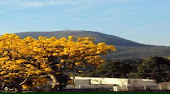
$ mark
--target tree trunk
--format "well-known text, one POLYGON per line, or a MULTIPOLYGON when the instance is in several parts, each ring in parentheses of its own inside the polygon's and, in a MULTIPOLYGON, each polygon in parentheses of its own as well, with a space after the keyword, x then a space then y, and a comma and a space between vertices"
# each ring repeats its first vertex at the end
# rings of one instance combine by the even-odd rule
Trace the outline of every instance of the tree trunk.
POLYGON ((22 92, 22 86, 18 85, 17 87, 16 85, 17 92, 22 92))
POLYGON ((1 88, 3 90, 5 86, 5 83, 2 83, 1 88))
POLYGON ((50 91, 52 91, 56 90, 56 89, 59 84, 59 82, 57 82, 57 78, 56 78, 55 74, 49 73, 49 75, 53 83, 50 91))
POLYGON ((19 84, 21 86, 27 82, 28 80, 28 78, 27 78, 19 84))

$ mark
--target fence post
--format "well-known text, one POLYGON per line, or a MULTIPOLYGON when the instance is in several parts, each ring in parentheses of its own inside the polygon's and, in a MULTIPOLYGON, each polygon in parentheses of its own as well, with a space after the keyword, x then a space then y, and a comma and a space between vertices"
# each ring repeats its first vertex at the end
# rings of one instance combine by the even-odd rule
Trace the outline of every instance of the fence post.
POLYGON ((78 85, 78 88, 81 89, 81 85, 78 85))
POLYGON ((162 87, 160 83, 159 85, 159 89, 162 90, 162 87))
POLYGON ((145 84, 144 86, 144 90, 147 90, 147 88, 145 84))

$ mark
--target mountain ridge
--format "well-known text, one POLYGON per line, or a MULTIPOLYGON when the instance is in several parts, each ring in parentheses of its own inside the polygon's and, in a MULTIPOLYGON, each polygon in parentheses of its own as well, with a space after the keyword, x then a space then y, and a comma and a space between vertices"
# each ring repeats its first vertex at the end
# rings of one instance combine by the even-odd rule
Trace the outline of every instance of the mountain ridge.
POLYGON ((18 35, 23 38, 27 36, 31 36, 35 38, 39 37, 37 36, 55 37, 59 38, 63 37, 74 36, 75 38, 78 37, 85 37, 89 36, 94 38, 95 39, 95 43, 102 42, 104 42, 109 45, 114 45, 116 47, 117 51, 113 53, 111 53, 106 56, 103 56, 108 59, 122 58, 120 59, 135 58, 145 58, 151 56, 157 56, 166 57, 170 56, 170 48, 169 46, 164 46, 148 45, 139 43, 129 40, 119 37, 113 35, 105 34, 98 32, 94 31, 76 30, 63 30, 61 31, 56 31, 38 32, 25 32, 15 33, 18 35))
POLYGON ((129 40, 119 37, 112 35, 106 34, 99 32, 92 31, 78 30, 72 31, 64 30, 66 31, 62 30, 64 31, 55 31, 49 32, 51 31, 47 32, 25 32, 15 33, 18 35, 22 37, 23 38, 27 36, 31 36, 35 38, 39 37, 37 36, 42 36, 53 37, 53 36, 58 38, 71 36, 78 37, 85 37, 89 36, 94 38, 96 43, 101 42, 107 42, 105 43, 109 45, 124 46, 149 46, 144 44, 139 43, 129 40), (109 40, 107 39, 113 39, 113 42, 109 40), (127 42, 129 43, 126 43, 127 42))

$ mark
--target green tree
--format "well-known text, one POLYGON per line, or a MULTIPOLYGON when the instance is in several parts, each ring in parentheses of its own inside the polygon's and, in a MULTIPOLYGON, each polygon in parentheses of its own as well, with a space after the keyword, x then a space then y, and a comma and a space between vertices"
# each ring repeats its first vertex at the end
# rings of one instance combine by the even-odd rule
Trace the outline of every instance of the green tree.
POLYGON ((170 64, 167 59, 165 59, 162 57, 150 57, 148 58, 142 62, 142 63, 138 68, 138 72, 140 77, 145 78, 155 79, 157 82, 161 82, 170 81, 170 78, 168 78, 168 72, 170 69, 169 70, 170 64))
POLYGON ((94 72, 93 71, 92 76, 96 76, 109 77, 113 77, 118 78, 122 77, 123 78, 127 78, 127 74, 133 69, 130 65, 131 64, 121 62, 119 61, 108 61, 106 62, 94 72))

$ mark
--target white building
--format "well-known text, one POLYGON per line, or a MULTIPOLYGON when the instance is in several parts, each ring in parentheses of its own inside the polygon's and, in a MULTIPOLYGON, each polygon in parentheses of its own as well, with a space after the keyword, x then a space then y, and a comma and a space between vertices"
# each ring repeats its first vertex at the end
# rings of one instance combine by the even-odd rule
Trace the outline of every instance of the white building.
POLYGON ((125 91, 142 90, 159 90, 159 87, 155 80, 149 79, 136 79, 120 78, 108 78, 92 77, 72 77, 72 80, 73 78, 75 84, 75 88, 82 88, 80 89, 85 88, 103 88, 115 91, 125 91))
POLYGON ((170 82, 161 82, 163 83, 159 83, 159 86, 160 90, 170 90, 170 82))

